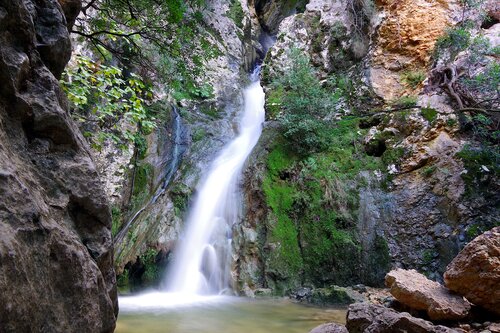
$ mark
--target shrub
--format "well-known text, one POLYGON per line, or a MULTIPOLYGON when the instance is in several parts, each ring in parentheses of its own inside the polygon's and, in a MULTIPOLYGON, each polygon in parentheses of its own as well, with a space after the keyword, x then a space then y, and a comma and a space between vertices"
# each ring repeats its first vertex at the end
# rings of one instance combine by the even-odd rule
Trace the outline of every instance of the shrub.
POLYGON ((302 156, 306 156, 312 153, 324 150, 326 145, 325 134, 326 122, 324 118, 333 108, 339 97, 322 86, 316 72, 306 56, 297 49, 292 49, 290 53, 290 66, 284 75, 277 78, 271 83, 273 102, 273 114, 277 113, 276 107, 280 106, 280 112, 277 117, 283 128, 283 135, 290 149, 302 156))
POLYGON ((417 88, 420 84, 420 83, 424 81, 426 77, 426 73, 424 71, 420 70, 415 70, 417 71, 405 71, 402 75, 402 79, 404 83, 413 89, 417 88))
POLYGON ((67 68, 61 80, 61 84, 68 97, 72 107, 72 116, 78 121, 84 123, 96 123, 98 131, 88 130, 84 132, 84 136, 88 138, 93 148, 100 150, 104 141, 110 139, 125 148, 129 142, 138 143, 144 134, 150 133, 156 126, 155 119, 148 111, 146 105, 147 100, 152 98, 152 89, 137 75, 132 73, 128 76, 124 76, 121 69, 113 66, 106 66, 81 56, 77 56, 75 60, 76 65, 67 68), (138 127, 140 131, 124 128, 120 122, 123 119, 138 127))

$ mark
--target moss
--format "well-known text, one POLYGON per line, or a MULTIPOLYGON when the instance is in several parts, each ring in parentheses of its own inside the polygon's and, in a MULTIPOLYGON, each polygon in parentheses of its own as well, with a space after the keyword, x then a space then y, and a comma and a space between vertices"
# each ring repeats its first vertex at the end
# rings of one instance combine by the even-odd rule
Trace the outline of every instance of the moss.
POLYGON ((245 16, 241 4, 239 0, 232 0, 228 11, 226 15, 229 18, 235 23, 238 28, 243 29, 243 20, 245 16))
POLYGON ((431 165, 433 166, 428 166, 423 168, 422 171, 422 175, 425 177, 429 177, 434 173, 437 168, 435 165, 431 165))
POLYGON ((426 74, 424 71, 420 70, 416 70, 412 71, 405 71, 401 76, 402 81, 408 86, 413 89, 417 88, 425 79, 426 78, 426 74))
POLYGON ((190 195, 191 195, 191 189, 185 185, 180 183, 176 183, 175 185, 171 187, 170 192, 170 196, 173 202, 174 207, 174 211, 177 216, 182 216, 184 212, 186 212, 188 207, 190 195))
POLYGON ((345 304, 351 304, 355 302, 355 299, 352 298, 347 291, 346 288, 335 286, 327 288, 317 288, 313 290, 311 297, 311 303, 323 306, 345 304))
POLYGON ((281 111, 281 102, 283 97, 284 91, 283 87, 279 87, 270 91, 269 91, 266 97, 266 117, 269 119, 276 119, 279 114, 281 111))
POLYGON ((217 108, 212 105, 203 104, 201 105, 200 106, 200 110, 203 114, 207 115, 212 118, 216 119, 220 119, 221 117, 221 115, 219 113, 217 108))
POLYGON ((148 199, 151 194, 151 190, 154 168, 151 164, 145 163, 141 163, 136 166, 135 171, 135 177, 134 186, 132 192, 131 212, 140 208, 141 205, 148 199))
POLYGON ((196 128, 192 133, 191 138, 192 136, 192 141, 195 142, 201 141, 207 134, 207 131, 203 128, 196 128))
POLYGON ((404 155, 405 152, 403 147, 399 147, 398 148, 388 149, 383 153, 382 157, 382 161, 383 161, 385 165, 389 165, 397 163, 404 155))
POLYGON ((119 293, 122 294, 128 293, 130 290, 129 272, 126 268, 121 274, 117 276, 117 285, 119 293))
POLYGON ((420 112, 421 112, 422 116, 430 123, 434 121, 437 117, 437 110, 432 108, 422 108, 420 112))
POLYGON ((148 249, 144 254, 139 257, 140 261, 144 268, 144 272, 142 276, 142 280, 143 284, 148 285, 156 283, 160 277, 159 270, 157 263, 157 251, 153 249, 148 249))
MULTIPOLYGON (((269 229, 272 243, 278 244, 277 249, 270 254, 269 269, 284 282, 276 288, 287 289, 291 281, 299 280, 316 285, 322 285, 326 283, 347 284, 360 280, 361 250, 356 230, 359 202, 359 188, 363 184, 357 179, 361 170, 379 170, 385 168, 380 158, 369 156, 360 148, 363 131, 358 128, 359 118, 346 118, 329 127, 325 134, 329 144, 327 150, 313 154, 304 160, 290 153, 281 139, 277 141, 267 157, 267 171, 262 182, 267 206, 271 209, 269 229)), ((381 247, 380 263, 389 257, 387 247, 381 247)))
POLYGON ((416 106, 417 100, 417 96, 403 96, 393 101, 392 104, 396 107, 411 107, 416 106))
POLYGON ((111 209, 112 217, 112 234, 113 238, 118 232, 123 222, 123 217, 122 212, 119 206, 113 205, 111 209))
POLYGON ((433 260, 433 252, 431 249, 427 249, 423 251, 422 255, 422 259, 423 265, 430 265, 433 260))

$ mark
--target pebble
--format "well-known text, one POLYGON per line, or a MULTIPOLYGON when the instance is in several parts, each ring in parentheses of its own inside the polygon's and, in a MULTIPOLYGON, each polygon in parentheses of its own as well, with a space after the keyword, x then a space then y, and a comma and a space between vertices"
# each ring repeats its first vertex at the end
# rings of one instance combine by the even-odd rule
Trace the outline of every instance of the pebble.
POLYGON ((479 329, 482 328, 482 324, 475 322, 476 323, 472 323, 472 327, 475 329, 479 329))
POLYGON ((471 327, 469 324, 461 324, 460 327, 461 328, 467 331, 470 331, 471 327))

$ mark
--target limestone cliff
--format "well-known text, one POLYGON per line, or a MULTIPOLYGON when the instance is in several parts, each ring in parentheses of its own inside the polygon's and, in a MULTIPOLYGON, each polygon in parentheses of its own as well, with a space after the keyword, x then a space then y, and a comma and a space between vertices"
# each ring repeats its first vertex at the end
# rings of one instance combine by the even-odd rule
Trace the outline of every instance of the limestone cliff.
MULTIPOLYGON (((280 91, 269 84, 289 68, 289 49, 298 48, 309 57, 325 83, 333 77, 348 78, 350 85, 337 107, 329 116, 337 121, 347 114, 361 118, 356 129, 361 137, 351 142, 359 157, 358 143, 366 155, 381 159, 385 167, 369 171, 369 166, 341 184, 318 180, 325 197, 343 189, 356 190, 356 204, 349 209, 356 217, 356 223, 350 227, 357 247, 347 250, 348 242, 331 254, 316 253, 329 259, 331 264, 313 267, 318 273, 316 278, 310 277, 305 255, 312 242, 306 226, 295 214, 296 247, 301 256, 293 260, 304 264, 293 274, 272 257, 280 249, 291 245, 276 240, 276 230, 279 220, 263 190, 280 141, 278 128, 271 121, 248 166, 245 184, 247 218, 240 225, 240 236, 235 245, 240 254, 236 269, 241 288, 250 295, 255 288, 270 287, 282 292, 304 284, 379 283, 390 266, 420 269, 432 278, 440 280, 446 266, 464 245, 480 231, 493 227, 498 219, 497 200, 493 193, 498 193, 498 160, 479 159, 466 154, 479 145, 477 133, 469 130, 474 113, 473 104, 492 109, 498 108, 498 94, 485 88, 483 93, 474 91, 469 82, 498 65, 498 38, 494 37, 499 26, 497 18, 498 6, 486 0, 479 8, 464 8, 455 1, 333 1, 311 0, 305 12, 284 18, 277 29, 277 41, 266 58, 263 80, 268 91, 267 112, 279 106, 280 91), (469 38, 458 50, 449 50, 446 37, 458 30, 469 38), (454 26, 464 20, 469 20, 470 27, 454 26), (478 52, 478 40, 486 47, 478 52), (481 101, 493 101, 485 106, 481 101)), ((278 180, 284 187, 298 180, 311 162, 305 161, 280 171, 278 180)), ((291 207, 300 203, 300 192, 291 207)), ((333 170, 342 162, 331 161, 333 170)), ((312 155, 314 164, 323 158, 312 155)), ((332 241, 325 235, 324 244, 332 241)), ((492 111, 486 115, 497 119, 492 111)))
POLYGON ((0 123, 0 301, 0 332, 113 332, 118 311, 111 234, 111 217, 107 200, 85 141, 68 114, 66 98, 60 89, 58 80, 71 54, 71 46, 67 26, 74 20, 74 16, 65 17, 64 13, 75 16, 79 7, 79 1, 65 2, 64 10, 56 0, 28 1, 2 1, 0 5, 0 123))

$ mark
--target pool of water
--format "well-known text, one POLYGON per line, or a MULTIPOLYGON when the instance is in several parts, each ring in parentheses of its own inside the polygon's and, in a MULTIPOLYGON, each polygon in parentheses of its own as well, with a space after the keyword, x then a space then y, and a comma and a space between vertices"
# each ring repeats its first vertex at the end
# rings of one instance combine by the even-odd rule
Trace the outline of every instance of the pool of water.
POLYGON ((224 296, 190 298, 177 295, 163 294, 157 293, 135 297, 120 297, 120 312, 115 333, 124 333, 218 333, 306 333, 313 328, 325 322, 345 323, 346 308, 321 308, 301 305, 286 299, 254 299, 224 296))

